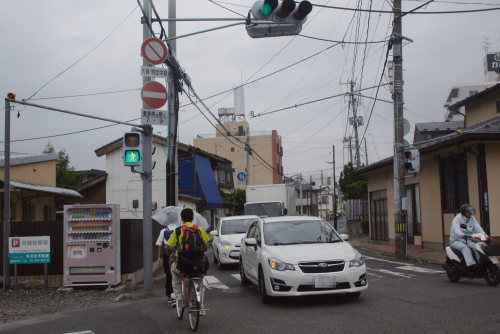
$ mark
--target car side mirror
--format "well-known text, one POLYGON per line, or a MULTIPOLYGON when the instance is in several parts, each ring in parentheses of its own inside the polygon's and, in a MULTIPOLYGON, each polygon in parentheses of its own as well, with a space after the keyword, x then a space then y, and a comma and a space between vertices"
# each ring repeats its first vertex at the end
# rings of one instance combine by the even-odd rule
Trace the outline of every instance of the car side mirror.
POLYGON ((210 232, 210 235, 213 236, 218 236, 218 231, 216 230, 214 230, 210 232))
POLYGON ((249 238, 245 240, 245 245, 248 246, 252 246, 256 247, 257 245, 257 240, 254 238, 249 238))
POLYGON ((349 235, 347 234, 340 234, 340 236, 344 241, 348 241, 349 237, 349 235))

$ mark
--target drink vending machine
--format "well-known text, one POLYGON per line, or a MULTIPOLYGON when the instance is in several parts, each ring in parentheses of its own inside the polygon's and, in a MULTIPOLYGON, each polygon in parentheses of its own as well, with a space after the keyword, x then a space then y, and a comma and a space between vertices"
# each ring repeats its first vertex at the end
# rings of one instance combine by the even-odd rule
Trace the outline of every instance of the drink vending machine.
POLYGON ((110 204, 91 204, 87 205, 64 205, 64 234, 63 238, 64 264, 64 286, 90 285, 112 285, 119 284, 121 280, 120 259, 120 228, 119 205, 110 204))

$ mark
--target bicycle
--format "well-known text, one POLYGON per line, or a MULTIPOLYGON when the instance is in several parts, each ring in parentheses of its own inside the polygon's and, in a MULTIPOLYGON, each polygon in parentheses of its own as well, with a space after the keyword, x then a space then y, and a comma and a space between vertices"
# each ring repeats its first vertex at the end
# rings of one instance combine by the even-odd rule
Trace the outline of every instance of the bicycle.
POLYGON ((177 316, 180 321, 183 317, 185 307, 188 309, 188 315, 190 327, 192 331, 196 331, 198 327, 201 308, 202 302, 202 296, 201 291, 203 282, 203 278, 199 277, 194 277, 183 275, 181 283, 181 298, 177 300, 176 304, 176 308, 177 316))

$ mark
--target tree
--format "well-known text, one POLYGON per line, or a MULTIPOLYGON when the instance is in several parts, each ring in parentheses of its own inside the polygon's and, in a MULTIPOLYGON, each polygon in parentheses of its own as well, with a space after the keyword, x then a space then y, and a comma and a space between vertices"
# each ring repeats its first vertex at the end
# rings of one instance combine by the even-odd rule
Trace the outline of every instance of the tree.
POLYGON ((344 165, 344 168, 340 175, 339 182, 340 189, 342 193, 342 200, 355 199, 367 199, 367 181, 358 176, 354 175, 355 169, 350 161, 348 164, 344 165))
POLYGON ((234 193, 226 194, 221 192, 222 196, 225 200, 231 201, 237 203, 237 205, 235 208, 235 214, 238 215, 242 215, 244 212, 244 205, 246 201, 246 195, 244 190, 240 189, 236 189, 234 193))
POLYGON ((81 181, 83 177, 83 175, 75 171, 74 167, 70 167, 70 159, 68 154, 64 150, 58 151, 58 159, 56 163, 56 186, 62 188, 73 189, 77 187, 81 181))
POLYGON ((55 149, 53 145, 52 145, 49 140, 48 143, 45 148, 42 152, 42 154, 50 154, 55 153, 55 149))

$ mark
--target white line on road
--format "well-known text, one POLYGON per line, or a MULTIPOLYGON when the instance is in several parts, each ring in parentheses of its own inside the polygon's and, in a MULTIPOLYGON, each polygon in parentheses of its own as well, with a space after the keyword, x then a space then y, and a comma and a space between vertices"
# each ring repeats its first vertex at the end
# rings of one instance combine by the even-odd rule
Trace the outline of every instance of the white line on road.
POLYGON ((405 265, 407 265, 407 263, 400 262, 388 260, 372 257, 366 256, 365 256, 364 255, 362 256, 366 259, 369 259, 379 261, 390 263, 405 265))
POLYGON ((229 287, 221 282, 221 281, 214 276, 204 276, 205 279, 208 284, 207 288, 210 289, 214 288, 216 289, 220 289, 224 290, 225 289, 229 289, 229 287))
POLYGON ((439 273, 440 274, 445 272, 443 271, 436 270, 424 268, 411 265, 408 265, 404 266, 396 267, 396 269, 398 269, 412 271, 420 273, 437 274, 439 273))
POLYGON ((86 330, 86 331, 73 332, 69 333, 62 333, 65 334, 95 334, 94 332, 90 330, 86 330))
POLYGON ((373 276, 380 278, 383 278, 383 276, 382 276, 368 272, 367 274, 373 276))
POLYGON ((416 276, 412 274, 407 274, 393 271, 385 269, 377 269, 369 268, 369 270, 371 270, 379 272, 396 276, 407 278, 412 278, 416 276))
POLYGON ((241 280, 240 274, 231 274, 232 277, 239 281, 241 280))

